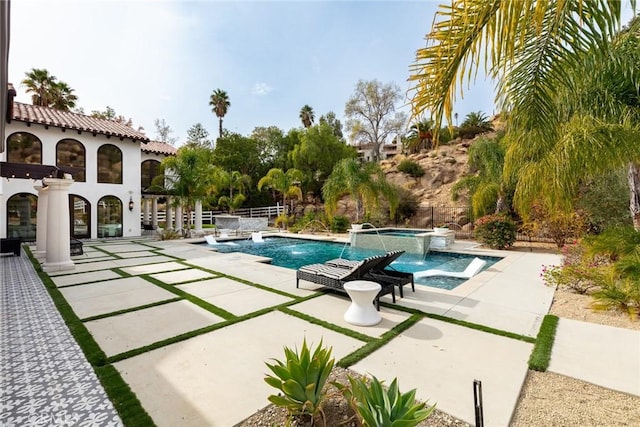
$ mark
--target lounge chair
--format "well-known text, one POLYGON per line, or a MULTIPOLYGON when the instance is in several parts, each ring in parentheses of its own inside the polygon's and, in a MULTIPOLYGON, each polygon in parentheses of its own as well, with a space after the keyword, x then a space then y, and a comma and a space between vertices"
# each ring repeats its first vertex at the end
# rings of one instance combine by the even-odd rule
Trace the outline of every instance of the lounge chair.
MULTIPOLYGON (((365 259, 359 262, 351 268, 338 267, 326 264, 312 264, 300 267, 296 273, 296 287, 299 288, 299 281, 303 280, 322 285, 346 294, 344 287, 344 283, 355 280, 367 280, 367 273, 385 259, 385 256, 374 256, 365 259)), ((382 289, 375 299, 376 308, 379 310, 379 297, 390 293, 395 304, 395 288, 393 284, 389 283, 381 283, 382 289)))
POLYGON ((217 240, 212 236, 210 235, 205 235, 205 242, 206 240, 207 244, 212 245, 218 244, 217 240))
POLYGON ((264 242, 262 234, 262 232, 258 231, 260 232, 252 232, 251 234, 251 238, 254 243, 260 243, 264 242))
MULTIPOLYGON (((412 289, 415 293, 414 275, 411 273, 403 272, 394 269, 389 265, 406 251, 400 250, 395 250, 387 253, 382 261, 368 272, 365 277, 379 283, 391 283, 398 287, 400 292, 400 297, 404 297, 403 290, 403 285, 411 284, 412 289)), ((351 268, 360 261, 348 260, 340 258, 327 261, 326 264, 343 268, 351 268)))
POLYGON ((433 269, 421 271, 414 273, 414 277, 423 277, 442 276, 459 278, 464 279, 468 279, 474 276, 479 273, 486 264, 486 261, 476 257, 471 262, 464 271, 460 272, 454 272, 441 270, 437 269, 433 269))

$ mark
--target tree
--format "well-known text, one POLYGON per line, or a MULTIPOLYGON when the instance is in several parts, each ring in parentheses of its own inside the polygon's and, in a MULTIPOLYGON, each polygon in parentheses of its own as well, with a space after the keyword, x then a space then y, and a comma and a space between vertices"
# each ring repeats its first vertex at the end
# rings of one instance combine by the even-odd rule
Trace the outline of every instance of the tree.
POLYGON ((260 192, 264 187, 269 188, 278 193, 282 196, 282 205, 286 207, 287 205, 287 199, 297 198, 298 200, 302 199, 302 192, 300 187, 303 176, 302 172, 294 168, 290 169, 285 172, 278 168, 273 168, 263 177, 259 181, 257 187, 260 192))
POLYGON ((215 180, 220 190, 224 189, 228 189, 229 191, 228 195, 222 196, 218 199, 219 206, 224 206, 228 207, 230 212, 232 213, 242 205, 246 198, 244 192, 251 184, 251 179, 248 175, 235 171, 229 172, 219 168, 217 168, 215 175, 215 180), (234 196, 234 190, 238 191, 234 196))
POLYGON ((398 203, 396 191, 386 180, 385 174, 378 163, 368 163, 362 164, 356 159, 344 159, 337 163, 331 175, 324 185, 322 189, 327 215, 333 216, 337 207, 338 200, 345 195, 349 195, 356 204, 356 221, 359 221, 362 216, 366 217, 368 213, 379 205, 380 198, 384 197, 388 200, 393 218, 398 203))
POLYGON ((633 178, 640 157, 637 104, 639 87, 637 30, 614 37, 620 25, 621 2, 595 0, 496 2, 454 0, 450 7, 443 7, 438 13, 425 48, 418 50, 410 79, 416 83, 412 101, 414 114, 430 111, 438 127, 444 117, 450 123, 453 104, 460 84, 473 79, 479 67, 485 67, 495 81, 500 108, 509 111, 509 122, 505 138, 507 147, 504 178, 515 184, 515 204, 521 214, 525 216, 536 199, 544 200, 547 210, 571 209, 580 181, 616 169, 626 161, 630 166, 631 210, 636 228, 640 229, 640 189, 634 189, 633 178))
POLYGON ((212 148, 212 141, 208 139, 209 133, 203 126, 201 123, 196 123, 190 127, 187 131, 187 144, 209 148, 212 148))
POLYGON ((304 127, 308 128, 313 124, 315 117, 312 107, 311 108, 309 105, 305 105, 301 108, 299 116, 301 120, 304 127))
MULTIPOLYGON (((90 116, 93 117, 105 120, 111 120, 125 125, 133 128, 133 123, 131 118, 127 118, 122 115, 117 115, 116 111, 110 106, 106 106, 105 110, 103 111, 96 110, 92 110, 90 116)), ((138 130, 140 131, 145 130, 139 125, 138 130)))
POLYGON ((470 173, 456 182, 452 188, 452 195, 455 201, 463 189, 469 191, 472 210, 475 218, 481 217, 488 214, 509 211, 508 195, 512 193, 507 188, 503 176, 505 150, 504 141, 500 139, 493 139, 479 138, 469 149, 468 153, 470 173))
POLYGON ((466 115, 461 127, 477 127, 486 130, 492 130, 493 128, 491 123, 488 119, 486 115, 480 111, 471 112, 466 115))
POLYGON ((173 132, 170 126, 166 123, 165 119, 154 119, 154 125, 156 128, 156 132, 159 142, 165 143, 170 145, 174 145, 177 142, 178 138, 170 136, 173 132))
POLYGON ((73 94, 74 90, 67 83, 59 81, 61 82, 54 82, 51 88, 50 95, 51 107, 61 111, 69 111, 76 107, 77 96, 73 94))
POLYGON ((334 135, 341 140, 344 138, 343 131, 343 127, 341 122, 336 117, 335 113, 330 110, 327 114, 320 116, 319 124, 326 124, 330 126, 333 130, 334 135))
POLYGON ((305 132, 301 132, 299 136, 299 142, 291 151, 290 156, 293 166, 305 174, 305 187, 316 194, 320 193, 324 181, 328 178, 337 162, 344 158, 355 158, 357 154, 354 148, 344 144, 334 135, 333 130, 329 125, 325 124, 311 126, 305 132))
POLYGON ((230 106, 229 98, 226 92, 220 89, 215 89, 211 95, 209 104, 212 108, 212 110, 219 119, 219 137, 222 138, 223 134, 223 119, 227 113, 230 106))
POLYGON ((77 96, 73 94, 74 90, 66 83, 58 80, 45 69, 38 69, 34 68, 30 71, 25 73, 26 78, 21 82, 26 88, 26 93, 32 93, 32 101, 33 105, 49 107, 64 111, 69 111, 76 106, 77 96))
POLYGON ((416 152, 422 149, 430 149, 432 145, 433 135, 432 130, 433 122, 429 119, 422 119, 411 125, 409 132, 407 135, 407 142, 408 144, 406 148, 411 152, 416 152))
POLYGON ((300 139, 286 137, 282 130, 275 126, 267 127, 255 127, 250 136, 258 143, 258 148, 260 152, 260 156, 267 169, 275 168, 288 169, 291 165, 289 158, 289 153, 293 148, 295 144, 300 139))
POLYGON ((385 143, 388 137, 403 133, 406 120, 405 114, 395 112, 395 103, 401 99, 400 87, 392 83, 383 84, 376 80, 370 81, 359 80, 356 85, 354 93, 347 103, 345 109, 345 114, 348 119, 346 126, 354 143, 359 144, 371 144, 373 149, 373 159, 376 163, 380 157, 380 146, 385 143))
POLYGON ((191 219, 191 212, 197 200, 202 200, 211 194, 215 191, 215 168, 211 161, 211 154, 210 150, 200 147, 195 147, 186 146, 179 148, 175 156, 170 156, 161 161, 165 171, 165 177, 166 187, 169 193, 177 198, 177 202, 184 208, 188 218, 191 219))

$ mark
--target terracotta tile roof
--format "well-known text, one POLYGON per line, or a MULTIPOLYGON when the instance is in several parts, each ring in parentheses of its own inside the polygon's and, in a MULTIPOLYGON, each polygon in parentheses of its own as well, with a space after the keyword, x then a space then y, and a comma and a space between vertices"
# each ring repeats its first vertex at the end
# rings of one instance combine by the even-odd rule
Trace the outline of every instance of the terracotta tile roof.
POLYGON ((147 143, 142 145, 141 149, 143 152, 159 154, 170 155, 174 155, 177 153, 177 149, 173 146, 169 144, 157 141, 150 141, 147 143))
POLYGON ((135 141, 148 142, 149 138, 142 133, 128 126, 114 121, 101 119, 74 113, 61 111, 51 108, 14 102, 13 115, 13 120, 50 126, 112 136, 120 138, 127 138, 135 141))

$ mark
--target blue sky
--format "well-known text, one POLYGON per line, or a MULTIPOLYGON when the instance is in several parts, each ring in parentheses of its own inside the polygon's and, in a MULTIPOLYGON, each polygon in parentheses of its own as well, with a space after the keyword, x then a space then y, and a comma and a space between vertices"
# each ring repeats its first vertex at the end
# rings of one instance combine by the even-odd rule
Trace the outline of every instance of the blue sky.
MULTIPOLYGON (((208 104, 210 93, 219 87, 229 94, 231 107, 224 121, 224 128, 247 135, 257 126, 277 126, 285 131, 301 125, 298 116, 301 106, 312 105, 317 117, 333 110, 344 125, 344 107, 359 79, 395 82, 404 93, 411 87, 407 80, 416 50, 425 44, 424 37, 430 28, 438 2, 432 1, 413 2, 393 1, 262 1, 258 2, 238 1, 181 1, 13 0, 9 77, 18 90, 17 101, 31 102, 19 83, 30 68, 45 68, 75 89, 81 107, 87 112, 111 106, 120 114, 133 119, 134 125, 143 127, 150 137, 155 137, 154 118, 164 118, 182 143, 190 126, 200 121, 212 135, 217 135, 218 123, 208 104)), ((493 86, 480 78, 455 105, 460 119, 472 111, 481 111, 489 116, 494 113, 493 86)))

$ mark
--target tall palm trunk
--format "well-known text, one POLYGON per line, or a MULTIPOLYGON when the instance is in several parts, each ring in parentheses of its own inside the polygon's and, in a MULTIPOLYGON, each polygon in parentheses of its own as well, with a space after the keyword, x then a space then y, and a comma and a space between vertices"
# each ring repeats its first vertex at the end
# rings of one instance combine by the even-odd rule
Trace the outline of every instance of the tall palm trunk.
POLYGON ((632 218, 634 228, 636 231, 640 231, 640 163, 630 163, 629 166, 628 179, 630 194, 630 211, 632 218))
POLYGON ((223 134, 223 119, 221 116, 219 119, 219 137, 222 138, 223 134))

